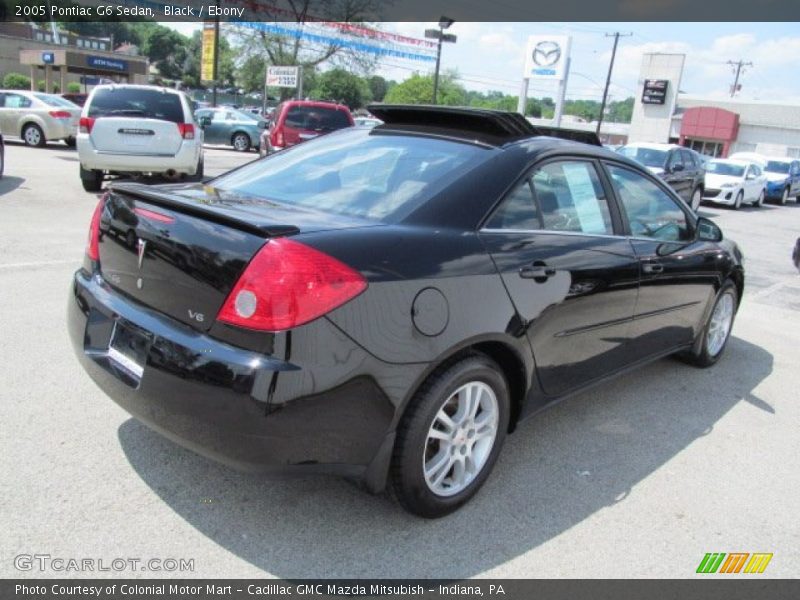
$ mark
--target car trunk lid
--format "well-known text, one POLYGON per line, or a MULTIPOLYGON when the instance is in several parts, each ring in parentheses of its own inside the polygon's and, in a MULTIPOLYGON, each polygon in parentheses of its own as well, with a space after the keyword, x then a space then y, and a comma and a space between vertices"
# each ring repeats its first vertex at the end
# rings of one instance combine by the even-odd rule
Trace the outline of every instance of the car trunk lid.
POLYGON ((211 327, 220 308, 249 261, 267 240, 274 237, 294 235, 304 231, 376 225, 370 222, 278 205, 272 202, 234 195, 207 185, 185 184, 156 187, 133 183, 120 183, 114 185, 106 196, 100 222, 99 262, 101 275, 115 289, 145 305, 168 315, 200 331, 206 331, 211 327))

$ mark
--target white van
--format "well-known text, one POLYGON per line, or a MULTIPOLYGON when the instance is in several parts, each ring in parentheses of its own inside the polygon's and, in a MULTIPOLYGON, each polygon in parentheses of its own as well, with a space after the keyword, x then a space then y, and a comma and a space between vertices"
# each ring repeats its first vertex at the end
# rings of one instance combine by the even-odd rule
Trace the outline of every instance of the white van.
POLYGON ((190 102, 183 92, 167 88, 127 84, 97 86, 90 94, 83 108, 77 138, 77 146, 80 162, 80 175, 85 191, 100 191, 105 175, 161 175, 175 180, 186 177, 203 178, 203 131, 194 121, 190 102))

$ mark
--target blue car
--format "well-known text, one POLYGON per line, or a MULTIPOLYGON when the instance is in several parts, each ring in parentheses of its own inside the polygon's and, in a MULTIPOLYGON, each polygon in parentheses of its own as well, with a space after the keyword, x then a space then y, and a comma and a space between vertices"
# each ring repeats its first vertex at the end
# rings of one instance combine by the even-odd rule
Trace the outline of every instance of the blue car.
POLYGON ((195 120, 202 128, 204 132, 204 143, 228 145, 241 152, 248 152, 251 148, 258 151, 261 131, 266 127, 266 122, 257 115, 226 107, 198 109, 195 114, 195 120))
POLYGON ((785 205, 789 198, 794 198, 796 202, 800 193, 800 160, 789 158, 770 158, 765 161, 764 172, 768 179, 766 198, 776 200, 782 205, 785 205))

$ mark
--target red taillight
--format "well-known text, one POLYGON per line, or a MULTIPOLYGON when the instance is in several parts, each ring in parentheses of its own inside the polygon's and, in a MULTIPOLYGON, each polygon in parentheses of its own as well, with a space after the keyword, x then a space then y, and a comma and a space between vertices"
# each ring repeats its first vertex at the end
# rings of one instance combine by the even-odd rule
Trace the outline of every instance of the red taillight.
POLYGON ((155 221, 163 223, 171 224, 175 221, 174 217, 153 211, 147 209, 141 208, 134 208, 134 213, 145 218, 155 221))
POLYGON ((177 125, 181 136, 183 139, 192 140, 195 138, 195 132, 194 125, 189 123, 178 123, 177 125))
POLYGON ((245 328, 268 331, 278 331, 290 329, 309 322, 344 304, 364 291, 368 285, 366 280, 361 274, 332 257, 303 244, 284 238, 268 241, 255 255, 228 296, 217 317, 219 321, 245 328))
POLYGON ((102 211, 106 200, 106 195, 104 195, 98 203, 91 219, 86 253, 89 258, 94 261, 99 261, 99 247, 100 225, 102 211))
POLYGON ((95 122, 94 118, 85 117, 81 117, 79 121, 79 129, 80 133, 85 133, 90 134, 95 122))
POLYGON ((68 119, 72 118, 72 114, 66 111, 49 111, 50 116, 57 119, 68 119))

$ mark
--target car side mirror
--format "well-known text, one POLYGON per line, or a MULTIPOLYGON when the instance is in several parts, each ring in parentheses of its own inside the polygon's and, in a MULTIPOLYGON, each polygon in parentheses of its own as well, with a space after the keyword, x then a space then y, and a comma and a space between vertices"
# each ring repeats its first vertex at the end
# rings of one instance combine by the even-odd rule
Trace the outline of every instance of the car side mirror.
POLYGON ((755 174, 751 173, 748 173, 746 177, 747 180, 752 180, 756 178, 755 174))
POLYGON ((698 240, 703 241, 717 242, 722 241, 723 237, 722 230, 711 220, 705 217, 699 217, 696 223, 696 236, 698 240))
POLYGON ((201 128, 205 128, 209 126, 210 125, 212 121, 211 117, 205 116, 204 116, 199 119, 199 125, 201 128))
POLYGON ((678 172, 680 172, 684 170, 684 165, 682 164, 677 164, 672 166, 671 170, 673 173, 678 172))

